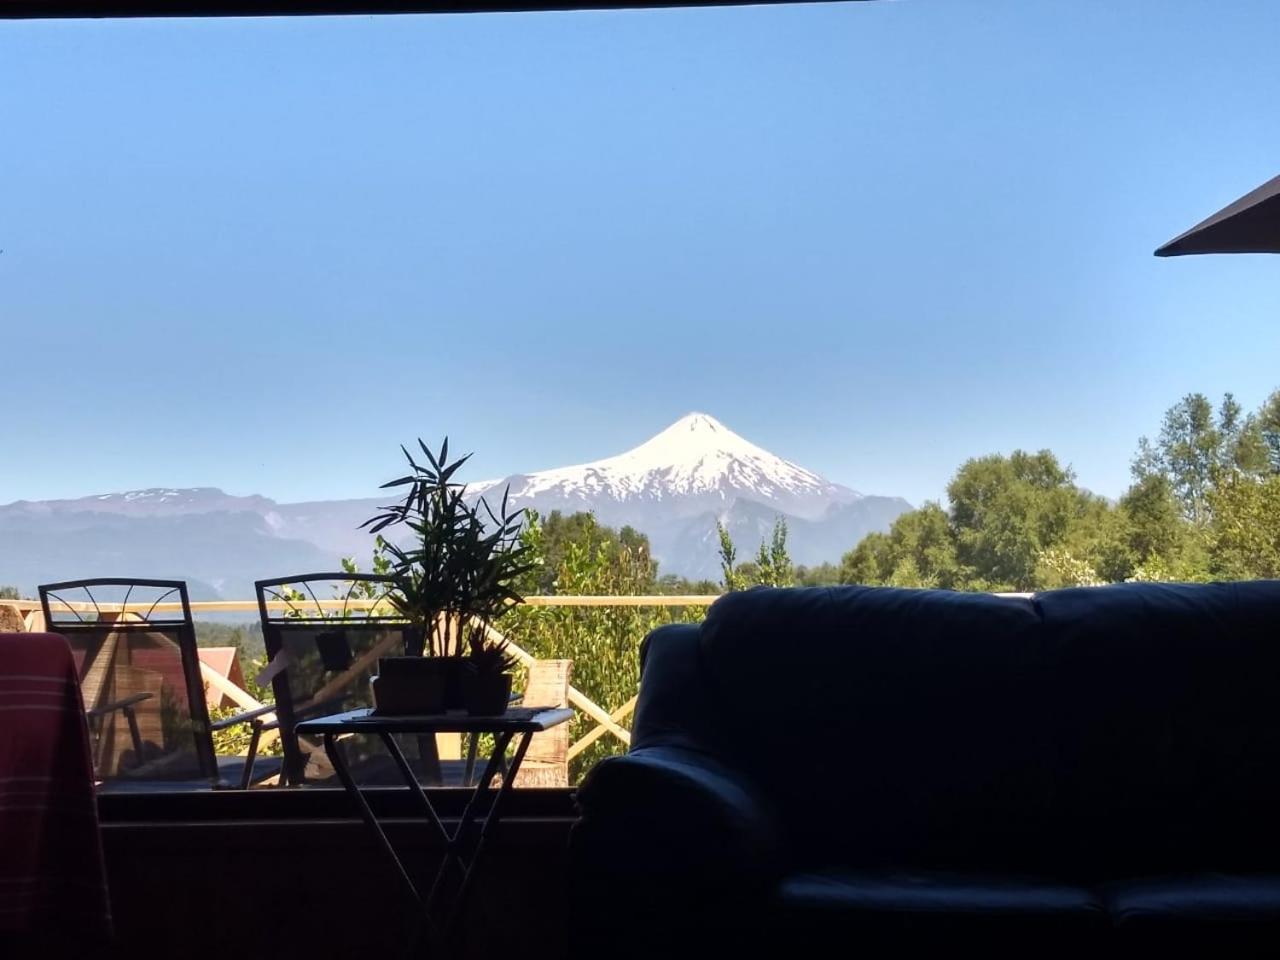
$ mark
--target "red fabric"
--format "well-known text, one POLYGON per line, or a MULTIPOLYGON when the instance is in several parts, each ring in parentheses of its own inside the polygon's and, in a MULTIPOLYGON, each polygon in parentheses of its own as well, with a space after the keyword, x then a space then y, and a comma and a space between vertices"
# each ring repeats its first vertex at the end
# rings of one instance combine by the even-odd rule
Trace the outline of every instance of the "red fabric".
POLYGON ((0 933, 94 940, 110 933, 110 916, 92 776, 89 740, 73 656, 65 639, 57 634, 0 634, 0 933))

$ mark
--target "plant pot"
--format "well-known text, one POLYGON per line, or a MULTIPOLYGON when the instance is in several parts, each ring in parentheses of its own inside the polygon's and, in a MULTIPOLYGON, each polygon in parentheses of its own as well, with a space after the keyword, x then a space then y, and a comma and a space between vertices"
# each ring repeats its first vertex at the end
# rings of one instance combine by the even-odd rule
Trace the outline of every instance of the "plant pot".
POLYGON ((433 714, 445 711, 445 692, 446 684, 445 667, 438 658, 415 656, 379 657, 377 683, 373 685, 376 709, 381 713, 396 713, 433 714))
POLYGON ((379 659, 379 675, 386 677, 406 677, 416 681, 430 677, 434 683, 439 685, 441 706, 432 712, 464 709, 463 677, 471 671, 470 657, 444 656, 407 656, 403 657, 385 657, 379 659))
POLYGON ((464 679, 471 672, 470 657, 448 656, 436 658, 441 661, 444 672, 444 702, 446 710, 460 710, 465 708, 464 679))
POLYGON ((462 675, 462 689, 465 708, 469 715, 478 716, 495 716, 505 713, 508 705, 512 686, 512 678, 510 674, 480 674, 469 672, 462 675))
POLYGON ((438 714, 444 712, 444 682, 440 672, 421 671, 416 676, 412 670, 375 675, 369 680, 375 709, 379 714, 404 715, 438 714))
POLYGON ((418 626, 405 626, 403 631, 405 654, 411 657, 422 657, 425 652, 425 646, 424 631, 418 626))

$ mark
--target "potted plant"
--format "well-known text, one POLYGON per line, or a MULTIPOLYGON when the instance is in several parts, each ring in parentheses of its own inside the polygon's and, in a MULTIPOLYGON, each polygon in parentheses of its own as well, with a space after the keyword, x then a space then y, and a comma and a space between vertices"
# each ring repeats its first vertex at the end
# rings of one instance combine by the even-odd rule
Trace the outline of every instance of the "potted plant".
POLYGON ((506 641, 496 642, 485 639, 483 629, 476 628, 470 640, 471 652, 463 678, 462 687, 464 706, 468 714, 490 716, 504 713, 508 707, 512 686, 512 670, 517 664, 516 658, 509 653, 509 645, 506 641))
POLYGON ((470 648, 464 640, 474 630, 492 626, 510 606, 524 602, 515 581, 534 567, 528 547, 519 540, 524 510, 510 510, 505 490, 498 510, 492 509, 485 498, 468 499, 466 485, 452 479, 471 455, 449 462, 447 437, 436 454, 419 439, 418 444, 427 463, 419 463, 405 447, 401 447, 411 472, 385 484, 383 488, 407 488, 401 502, 385 507, 362 525, 377 533, 396 526, 405 533, 386 537, 385 554, 390 558, 389 604, 411 624, 412 654, 420 654, 430 661, 402 671, 440 675, 444 710, 463 707, 462 683, 470 648))

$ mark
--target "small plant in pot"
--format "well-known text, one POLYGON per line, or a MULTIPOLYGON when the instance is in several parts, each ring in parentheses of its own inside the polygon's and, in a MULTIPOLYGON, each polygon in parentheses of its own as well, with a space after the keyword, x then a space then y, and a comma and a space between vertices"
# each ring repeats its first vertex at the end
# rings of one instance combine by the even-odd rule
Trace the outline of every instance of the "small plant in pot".
POLYGON ((469 714, 490 716, 504 713, 509 702, 512 686, 512 671, 517 665, 517 659, 509 653, 509 643, 486 640, 482 629, 477 628, 470 639, 471 652, 463 678, 462 687, 465 708, 469 714))
POLYGON ((385 507, 362 525, 377 533, 393 528, 385 537, 385 554, 390 560, 391 584, 386 600, 412 626, 405 645, 428 661, 405 671, 420 676, 425 673, 440 677, 441 709, 463 708, 463 684, 474 651, 464 638, 493 625, 511 606, 524 601, 514 584, 534 567, 529 548, 519 540, 524 510, 510 510, 506 491, 498 509, 491 508, 485 498, 468 498, 466 485, 452 479, 471 455, 450 462, 447 437, 436 453, 418 441, 425 463, 419 463, 405 447, 401 447, 411 472, 382 486, 386 488, 407 488, 402 501, 385 507))

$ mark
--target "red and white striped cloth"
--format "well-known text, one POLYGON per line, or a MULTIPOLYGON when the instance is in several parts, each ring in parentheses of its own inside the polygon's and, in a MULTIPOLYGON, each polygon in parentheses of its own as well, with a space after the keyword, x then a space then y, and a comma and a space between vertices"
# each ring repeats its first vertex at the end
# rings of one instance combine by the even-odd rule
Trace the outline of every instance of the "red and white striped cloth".
POLYGON ((74 661, 65 638, 54 634, 0 634, 0 944, 8 935, 39 940, 46 936, 86 942, 101 941, 110 935, 111 922, 92 776, 88 733, 74 661))

